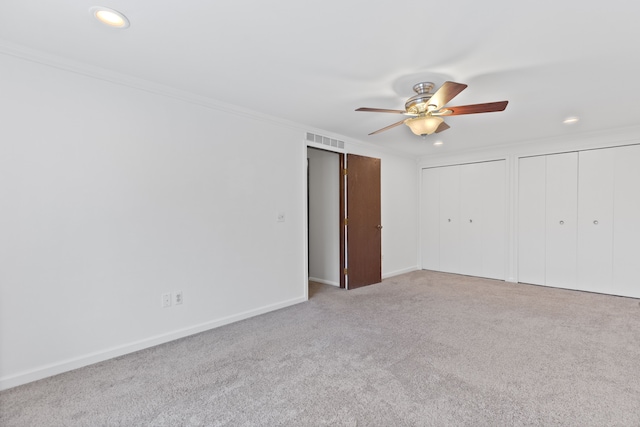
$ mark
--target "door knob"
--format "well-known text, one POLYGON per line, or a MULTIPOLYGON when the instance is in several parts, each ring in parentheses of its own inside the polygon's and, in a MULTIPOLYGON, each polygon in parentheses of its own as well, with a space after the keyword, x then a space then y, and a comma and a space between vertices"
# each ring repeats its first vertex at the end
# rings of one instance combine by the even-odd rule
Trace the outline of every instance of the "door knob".
POLYGON ((598 220, 594 220, 593 223, 594 225, 598 225, 599 221, 598 223, 598 220))
POLYGON ((471 218, 469 221, 471 224, 473 222, 471 218))
POLYGON ((564 221, 562 219, 559 223, 560 225, 564 225, 564 221))
POLYGON ((379 230, 380 230, 384 227, 381 225, 377 225, 376 229, 377 228, 379 230))

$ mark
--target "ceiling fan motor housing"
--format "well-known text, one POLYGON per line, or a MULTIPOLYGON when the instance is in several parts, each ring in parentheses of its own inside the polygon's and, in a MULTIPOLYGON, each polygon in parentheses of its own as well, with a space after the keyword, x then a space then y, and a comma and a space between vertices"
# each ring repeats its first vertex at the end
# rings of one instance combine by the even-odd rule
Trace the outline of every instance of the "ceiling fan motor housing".
POLYGON ((405 108, 408 113, 415 114, 421 114, 427 112, 429 109, 429 101, 433 95, 430 91, 435 87, 434 83, 430 82, 422 82, 413 86, 413 89, 417 94, 407 100, 405 104, 405 108))

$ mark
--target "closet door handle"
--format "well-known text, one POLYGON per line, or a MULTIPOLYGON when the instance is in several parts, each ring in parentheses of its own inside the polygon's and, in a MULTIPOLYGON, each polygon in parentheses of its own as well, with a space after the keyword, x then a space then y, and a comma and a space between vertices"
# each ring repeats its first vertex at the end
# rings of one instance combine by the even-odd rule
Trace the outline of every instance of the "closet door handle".
POLYGON ((560 221, 559 222, 560 225, 564 225, 564 221, 562 220, 560 221))
POLYGON ((593 223, 594 225, 598 225, 599 221, 598 223, 598 220, 594 220, 593 223))

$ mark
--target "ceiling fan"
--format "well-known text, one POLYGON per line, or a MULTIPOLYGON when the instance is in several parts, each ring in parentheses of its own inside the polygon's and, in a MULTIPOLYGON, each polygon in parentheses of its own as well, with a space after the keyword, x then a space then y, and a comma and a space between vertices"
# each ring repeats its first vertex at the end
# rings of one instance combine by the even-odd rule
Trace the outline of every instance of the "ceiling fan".
POLYGON ((444 108, 446 104, 468 86, 464 84, 447 81, 434 93, 430 93, 435 85, 430 82, 422 82, 412 86, 416 94, 405 102, 405 110, 382 109, 362 107, 354 111, 379 112, 401 114, 410 117, 373 132, 368 135, 377 134, 405 123, 416 135, 427 135, 441 132, 450 128, 441 116, 449 116, 502 111, 506 108, 508 101, 503 101, 444 108))

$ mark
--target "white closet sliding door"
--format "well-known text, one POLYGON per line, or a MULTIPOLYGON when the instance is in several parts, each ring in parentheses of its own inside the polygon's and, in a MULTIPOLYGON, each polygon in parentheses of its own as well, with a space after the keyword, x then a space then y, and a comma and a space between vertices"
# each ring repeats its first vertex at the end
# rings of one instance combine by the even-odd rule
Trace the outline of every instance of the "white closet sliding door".
POLYGON ((482 271, 479 276, 504 280, 506 276, 507 242, 507 232, 506 177, 506 161, 500 161, 483 163, 479 181, 483 183, 483 188, 479 191, 482 206, 480 219, 481 231, 481 243, 482 271))
POLYGON ((518 195, 518 281, 524 283, 545 285, 545 258, 546 240, 545 236, 546 224, 546 157, 541 155, 536 157, 522 158, 519 162, 518 186, 519 190, 518 195))
POLYGON ((578 152, 546 156, 546 218, 545 279, 545 285, 566 288, 576 288, 576 273, 577 251, 576 241, 577 237, 577 192, 578 152))
POLYGON ((486 277, 504 280, 506 259, 506 173, 504 160, 424 169, 422 174, 421 215, 421 238, 422 268, 454 273, 486 277))
POLYGON ((614 165, 616 148, 584 151, 579 153, 578 212, 577 257, 577 282, 580 289, 594 292, 611 293, 611 287, 613 272, 613 212, 614 190, 614 165))
POLYGON ((640 298, 640 145, 634 145, 617 148, 615 158, 614 219, 613 238, 613 273, 612 294, 631 296, 640 298))
POLYGON ((460 166, 440 167, 440 244, 439 248, 440 264, 440 271, 456 273, 459 272, 460 244, 460 229, 459 222, 460 200, 460 166))
POLYGON ((421 248, 422 268, 430 270, 440 270, 440 261, 440 244, 440 168, 430 168, 422 171, 421 223, 421 248))
POLYGON ((518 244, 518 280, 521 282, 640 298, 640 145, 633 145, 519 159, 518 244))
POLYGON ((469 275, 482 276, 483 266, 483 217, 482 213, 483 199, 483 189, 490 185, 482 180, 482 171, 485 164, 469 164, 460 167, 460 213, 459 218, 460 238, 461 244, 459 250, 459 264, 457 270, 458 273, 469 275))

